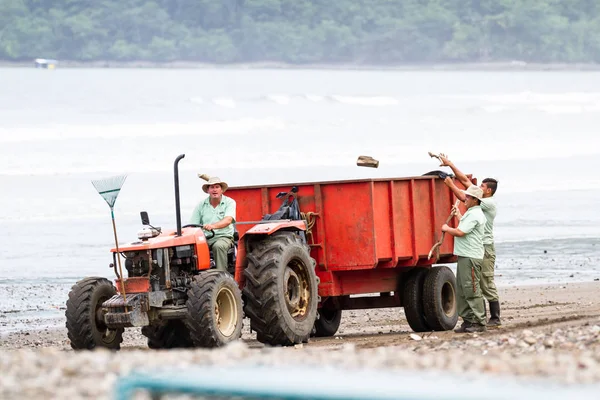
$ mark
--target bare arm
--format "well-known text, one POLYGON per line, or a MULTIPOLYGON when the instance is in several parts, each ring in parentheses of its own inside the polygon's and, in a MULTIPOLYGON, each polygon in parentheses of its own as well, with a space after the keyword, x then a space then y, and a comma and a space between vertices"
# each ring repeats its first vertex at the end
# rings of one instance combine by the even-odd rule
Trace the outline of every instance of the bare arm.
POLYGON ((455 237, 462 237, 466 234, 457 228, 452 228, 446 224, 445 223, 442 227, 442 232, 445 232, 455 237))
POLYGON ((451 168, 454 174, 461 184, 466 188, 467 188, 472 185, 472 183, 467 176, 454 165, 448 158, 445 154, 440 154, 440 159, 442 162, 441 166, 447 166, 451 168))
POLYGON ((204 229, 207 230, 221 229, 226 227, 230 225, 234 219, 230 216, 226 216, 221 220, 217 222, 212 224, 208 224, 204 225, 204 229))
POLYGON ((454 194, 459 200, 464 202, 466 200, 466 196, 454 183, 452 178, 448 177, 446 177, 444 181, 447 186, 451 189, 454 194))

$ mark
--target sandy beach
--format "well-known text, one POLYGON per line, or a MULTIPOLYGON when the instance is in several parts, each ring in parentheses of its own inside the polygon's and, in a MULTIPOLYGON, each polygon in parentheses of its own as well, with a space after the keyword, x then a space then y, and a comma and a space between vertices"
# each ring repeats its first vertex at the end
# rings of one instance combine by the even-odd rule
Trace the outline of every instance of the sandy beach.
POLYGON ((450 331, 414 334, 407 325, 402 309, 345 311, 341 326, 335 337, 311 339, 310 343, 289 348, 273 348, 262 345, 246 327, 242 340, 221 349, 209 350, 204 349, 160 351, 149 350, 139 329, 127 329, 121 352, 112 352, 101 350, 81 352, 71 351, 64 327, 36 329, 35 325, 3 335, 1 344, 2 356, 0 360, 0 398, 112 398, 114 381, 131 371, 169 365, 180 367, 195 365, 236 365, 241 364, 291 366, 311 365, 393 370, 442 371, 453 373, 469 371, 495 376, 525 379, 544 379, 569 385, 600 384, 600 282, 500 287, 503 327, 480 334, 456 334, 450 331))

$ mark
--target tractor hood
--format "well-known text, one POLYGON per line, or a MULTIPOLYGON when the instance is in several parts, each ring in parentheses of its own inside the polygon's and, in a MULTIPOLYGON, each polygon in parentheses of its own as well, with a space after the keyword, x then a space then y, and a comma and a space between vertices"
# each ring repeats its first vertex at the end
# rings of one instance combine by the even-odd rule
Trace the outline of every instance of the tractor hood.
MULTIPOLYGON (((206 238, 201 228, 183 228, 181 236, 176 236, 177 232, 174 230, 166 231, 155 237, 144 240, 140 240, 133 242, 119 245, 119 252, 134 251, 172 247, 184 245, 196 245, 206 243, 206 238)), ((116 248, 112 248, 110 251, 115 254, 116 248)))

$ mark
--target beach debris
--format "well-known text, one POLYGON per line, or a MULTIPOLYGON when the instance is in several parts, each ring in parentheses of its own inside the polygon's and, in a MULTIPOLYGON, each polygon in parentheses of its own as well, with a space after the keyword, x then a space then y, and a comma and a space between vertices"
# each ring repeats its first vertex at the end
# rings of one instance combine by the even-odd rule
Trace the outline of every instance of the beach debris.
POLYGON ((357 166, 363 167, 378 168, 379 164, 379 161, 369 156, 362 155, 358 157, 357 162, 357 166))
MULTIPOLYGON (((440 240, 433 245, 429 252, 428 256, 428 260, 432 258, 433 252, 437 250, 436 261, 439 257, 439 247, 442 245, 445 235, 446 232, 442 232, 440 240)), ((453 208, 450 214, 446 220, 445 224, 448 224, 454 216, 455 215, 454 210, 454 209, 458 209, 458 208, 460 201, 457 200, 455 203, 453 208)))
POLYGON ((422 339, 422 337, 416 334, 413 333, 409 335, 412 340, 417 341, 421 341, 422 339))

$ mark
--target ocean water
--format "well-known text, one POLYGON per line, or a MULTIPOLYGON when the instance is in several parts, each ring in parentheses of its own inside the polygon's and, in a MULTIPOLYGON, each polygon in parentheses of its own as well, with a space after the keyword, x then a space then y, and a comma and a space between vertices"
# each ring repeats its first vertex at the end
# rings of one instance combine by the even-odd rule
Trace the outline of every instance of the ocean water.
POLYGON ((600 278, 600 213, 597 208, 600 186, 597 162, 600 152, 600 72, 492 72, 194 69, 184 70, 127 69, 48 69, 4 68, 0 74, 0 332, 15 329, 29 318, 60 320, 70 285, 88 275, 114 277, 108 267, 113 240, 109 209, 89 181, 119 174, 129 174, 114 208, 120 241, 132 241, 140 227, 139 211, 148 210, 153 225, 175 227, 172 167, 176 155, 187 154, 180 164, 182 218, 186 221, 195 204, 204 197, 197 172, 220 176, 231 185, 237 185, 420 175, 439 166, 426 152, 446 152, 464 171, 482 179, 489 175, 501 181, 496 195, 499 211, 496 223, 498 285, 585 281, 600 278), (380 169, 358 169, 354 162, 361 153, 380 159, 380 169))

